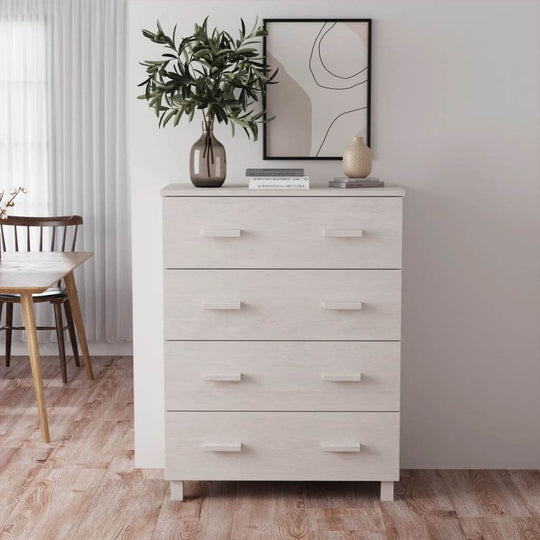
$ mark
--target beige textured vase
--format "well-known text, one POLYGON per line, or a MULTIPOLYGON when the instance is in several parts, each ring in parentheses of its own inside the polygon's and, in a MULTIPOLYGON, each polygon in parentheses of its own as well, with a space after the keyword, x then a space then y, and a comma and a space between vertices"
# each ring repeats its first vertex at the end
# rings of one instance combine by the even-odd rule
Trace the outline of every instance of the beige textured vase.
POLYGON ((343 169, 346 176, 350 178, 362 178, 366 177, 370 174, 372 167, 372 151, 365 145, 363 137, 354 136, 350 145, 347 146, 343 154, 343 169))

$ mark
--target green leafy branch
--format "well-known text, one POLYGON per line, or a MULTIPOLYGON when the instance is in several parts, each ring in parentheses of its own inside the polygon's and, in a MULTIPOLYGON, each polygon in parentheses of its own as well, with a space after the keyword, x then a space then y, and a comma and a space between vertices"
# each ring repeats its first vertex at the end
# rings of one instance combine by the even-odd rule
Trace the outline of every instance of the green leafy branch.
POLYGON ((159 60, 148 60, 140 63, 146 68, 147 79, 138 86, 145 86, 145 93, 138 98, 146 100, 159 119, 159 127, 166 126, 171 120, 175 127, 184 115, 191 122, 197 110, 201 110, 206 127, 215 119, 219 123, 230 124, 234 136, 236 127, 241 127, 250 139, 251 134, 256 141, 258 137, 258 124, 264 122, 264 112, 260 105, 267 85, 276 83, 277 70, 273 71, 266 67, 258 48, 259 38, 266 35, 266 30, 256 21, 250 32, 242 19, 238 38, 234 38, 227 32, 216 29, 208 31, 208 17, 202 25, 196 24, 192 35, 177 39, 175 26, 171 36, 166 34, 157 20, 157 31, 142 30, 143 35, 154 43, 165 46, 166 51, 159 60))

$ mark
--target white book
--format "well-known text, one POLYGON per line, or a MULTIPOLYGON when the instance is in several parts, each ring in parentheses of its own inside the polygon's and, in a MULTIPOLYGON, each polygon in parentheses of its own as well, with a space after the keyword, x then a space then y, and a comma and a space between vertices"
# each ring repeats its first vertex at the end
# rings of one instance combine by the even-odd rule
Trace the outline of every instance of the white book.
POLYGON ((249 183, 249 189, 272 189, 276 190, 283 189, 292 189, 309 190, 309 179, 308 175, 303 177, 251 177, 249 183))
POLYGON ((251 176, 248 181, 261 181, 277 183, 287 182, 294 181, 305 181, 309 182, 309 176, 251 176))

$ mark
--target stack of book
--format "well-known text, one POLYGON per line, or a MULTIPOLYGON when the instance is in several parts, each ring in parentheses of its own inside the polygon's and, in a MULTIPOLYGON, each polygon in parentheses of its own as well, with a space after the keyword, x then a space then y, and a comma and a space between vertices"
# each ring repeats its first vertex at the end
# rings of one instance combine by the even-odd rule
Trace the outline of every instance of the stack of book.
POLYGON ((257 169, 246 169, 246 176, 249 181, 249 189, 300 189, 305 190, 309 189, 309 176, 306 176, 303 168, 261 168, 257 169))
POLYGON ((334 179, 329 181, 329 187, 342 188, 358 188, 379 187, 384 187, 384 182, 379 180, 379 178, 371 177, 359 178, 339 177, 335 177, 334 179))

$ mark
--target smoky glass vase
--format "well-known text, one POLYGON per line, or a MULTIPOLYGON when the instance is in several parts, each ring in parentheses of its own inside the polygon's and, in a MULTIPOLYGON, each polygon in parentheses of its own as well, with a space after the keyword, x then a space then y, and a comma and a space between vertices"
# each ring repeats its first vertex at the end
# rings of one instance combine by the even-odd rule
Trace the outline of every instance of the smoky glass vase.
POLYGON ((215 138, 213 131, 213 122, 203 122, 202 127, 202 135, 194 144, 191 149, 190 156, 190 175, 192 183, 197 187, 220 187, 224 182, 226 175, 226 154, 224 146, 215 138))

